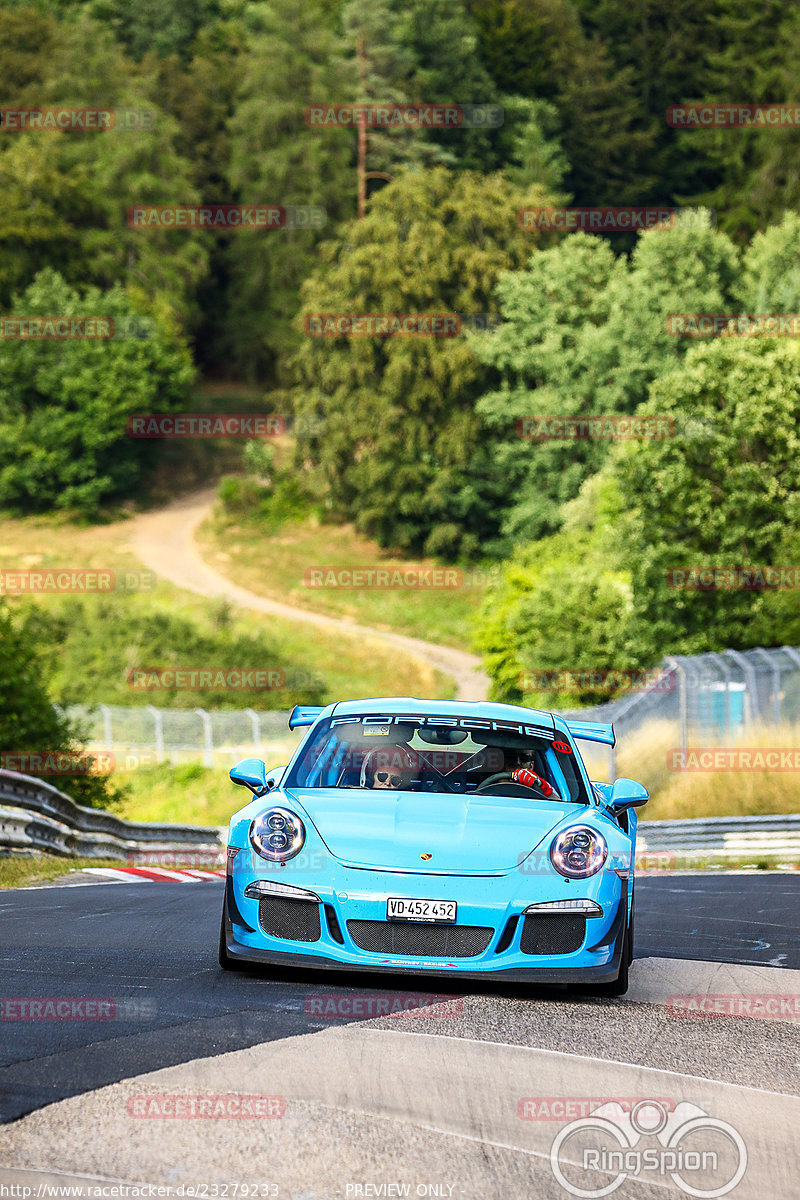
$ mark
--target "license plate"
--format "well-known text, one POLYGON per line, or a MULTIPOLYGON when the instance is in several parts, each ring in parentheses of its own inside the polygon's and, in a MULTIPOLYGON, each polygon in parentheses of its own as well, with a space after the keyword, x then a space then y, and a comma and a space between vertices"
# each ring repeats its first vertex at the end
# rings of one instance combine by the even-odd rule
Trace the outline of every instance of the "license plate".
POLYGON ((387 899, 387 921, 421 921, 437 923, 452 923, 456 921, 457 905, 455 901, 442 901, 422 899, 391 898, 387 899))

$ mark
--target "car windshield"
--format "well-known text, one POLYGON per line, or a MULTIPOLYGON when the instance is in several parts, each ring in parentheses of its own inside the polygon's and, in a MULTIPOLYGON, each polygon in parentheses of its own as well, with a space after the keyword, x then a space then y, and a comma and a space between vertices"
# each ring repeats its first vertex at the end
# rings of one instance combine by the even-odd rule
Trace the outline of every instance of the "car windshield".
POLYGON ((572 746, 557 733, 534 726, 486 719, 425 716, 334 716, 319 724, 307 740, 284 785, 299 787, 388 790, 439 793, 476 793, 591 804, 572 746))

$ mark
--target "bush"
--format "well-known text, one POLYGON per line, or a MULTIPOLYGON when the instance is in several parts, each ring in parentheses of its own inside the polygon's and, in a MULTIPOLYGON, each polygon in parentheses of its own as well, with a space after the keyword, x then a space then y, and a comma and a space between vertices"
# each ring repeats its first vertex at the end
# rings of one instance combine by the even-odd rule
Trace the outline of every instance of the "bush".
POLYGON ((208 709, 255 707, 282 710, 296 703, 322 703, 324 683, 308 671, 288 663, 277 653, 269 635, 246 633, 236 626, 223 609, 211 609, 208 626, 149 603, 144 612, 136 603, 102 598, 71 599, 58 610, 34 609, 27 621, 38 642, 58 649, 53 655, 49 681, 51 694, 63 705, 104 703, 125 705, 152 704, 162 707, 191 708, 198 705, 208 709), (157 687, 153 676, 132 677, 133 670, 152 672, 167 668, 225 671, 256 668, 279 673, 280 685, 258 692, 215 689, 167 690, 157 687))
MULTIPOLYGON (((82 753, 80 730, 60 715, 53 706, 45 685, 49 658, 47 640, 41 637, 42 630, 33 613, 30 620, 12 616, 7 605, 0 600, 0 746, 7 754, 23 754, 31 752, 57 752, 82 753)), ((79 804, 97 807, 108 807, 120 803, 127 792, 113 785, 102 775, 71 776, 43 775, 43 779, 68 794, 79 804)))
POLYGON ((137 328, 148 336, 87 340, 0 340, 0 506, 16 512, 73 510, 94 518, 104 504, 133 496, 146 467, 152 462, 155 441, 130 438, 126 420, 135 413, 172 412, 185 406, 195 374, 188 351, 173 332, 136 312, 122 287, 104 293, 89 287, 82 296, 55 271, 48 269, 39 273, 23 295, 14 301, 12 317, 97 316, 113 321, 115 330, 137 328))

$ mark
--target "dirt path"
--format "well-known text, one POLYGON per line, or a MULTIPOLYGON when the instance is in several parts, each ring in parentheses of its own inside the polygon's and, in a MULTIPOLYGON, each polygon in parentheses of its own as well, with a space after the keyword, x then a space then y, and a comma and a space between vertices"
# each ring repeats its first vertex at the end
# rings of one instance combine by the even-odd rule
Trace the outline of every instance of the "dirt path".
POLYGON ((218 572, 203 559, 194 539, 195 531, 209 513, 215 494, 211 489, 179 500, 160 510, 138 516, 130 529, 130 544, 147 567, 176 585, 210 598, 225 598, 240 606, 292 621, 305 623, 334 632, 377 640, 395 647, 405 654, 422 660, 456 680, 457 699, 474 701, 484 699, 488 691, 488 680, 480 670, 480 658, 467 652, 396 633, 384 631, 286 604, 261 596, 238 585, 218 572))

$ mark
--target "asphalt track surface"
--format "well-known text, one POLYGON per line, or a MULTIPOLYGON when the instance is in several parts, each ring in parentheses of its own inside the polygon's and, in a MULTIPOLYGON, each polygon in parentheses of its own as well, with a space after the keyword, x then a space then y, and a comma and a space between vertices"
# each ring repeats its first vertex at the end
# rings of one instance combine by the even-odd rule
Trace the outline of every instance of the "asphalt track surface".
MULTIPOLYGON (((457 989, 440 977, 426 979, 218 969, 215 955, 223 884, 100 883, 0 892, 0 994, 4 997, 96 997, 128 1002, 128 1014, 114 1020, 0 1021, 0 1184, 41 1189, 48 1183, 89 1186, 123 1180, 194 1186, 198 1196, 234 1196, 233 1183, 255 1195, 303 1198, 415 1195, 455 1197, 569 1197, 549 1158, 553 1138, 584 1108, 558 1109, 552 1098, 658 1099, 673 1107, 687 1101, 738 1130, 749 1161, 732 1197, 795 1198, 800 1192, 799 1022, 751 1017, 676 1018, 666 1000, 676 994, 796 997, 800 990, 800 875, 784 873, 638 877, 635 956, 629 994, 616 1000, 561 989, 492 984, 457 989), (135 1119, 134 1097, 220 1094, 279 1095, 286 1111, 280 1119, 135 1119), (320 1004, 424 992, 450 998, 423 1017, 323 1017, 320 1004), (529 1118, 543 1106, 560 1119, 529 1118)), ((638 1199, 691 1194, 667 1172, 631 1168, 613 1195, 638 1199)), ((587 1173, 565 1152, 563 1172, 578 1187, 607 1185, 617 1169, 587 1173)), ((694 1138, 722 1137, 731 1155, 729 1135, 701 1129, 694 1138)))

